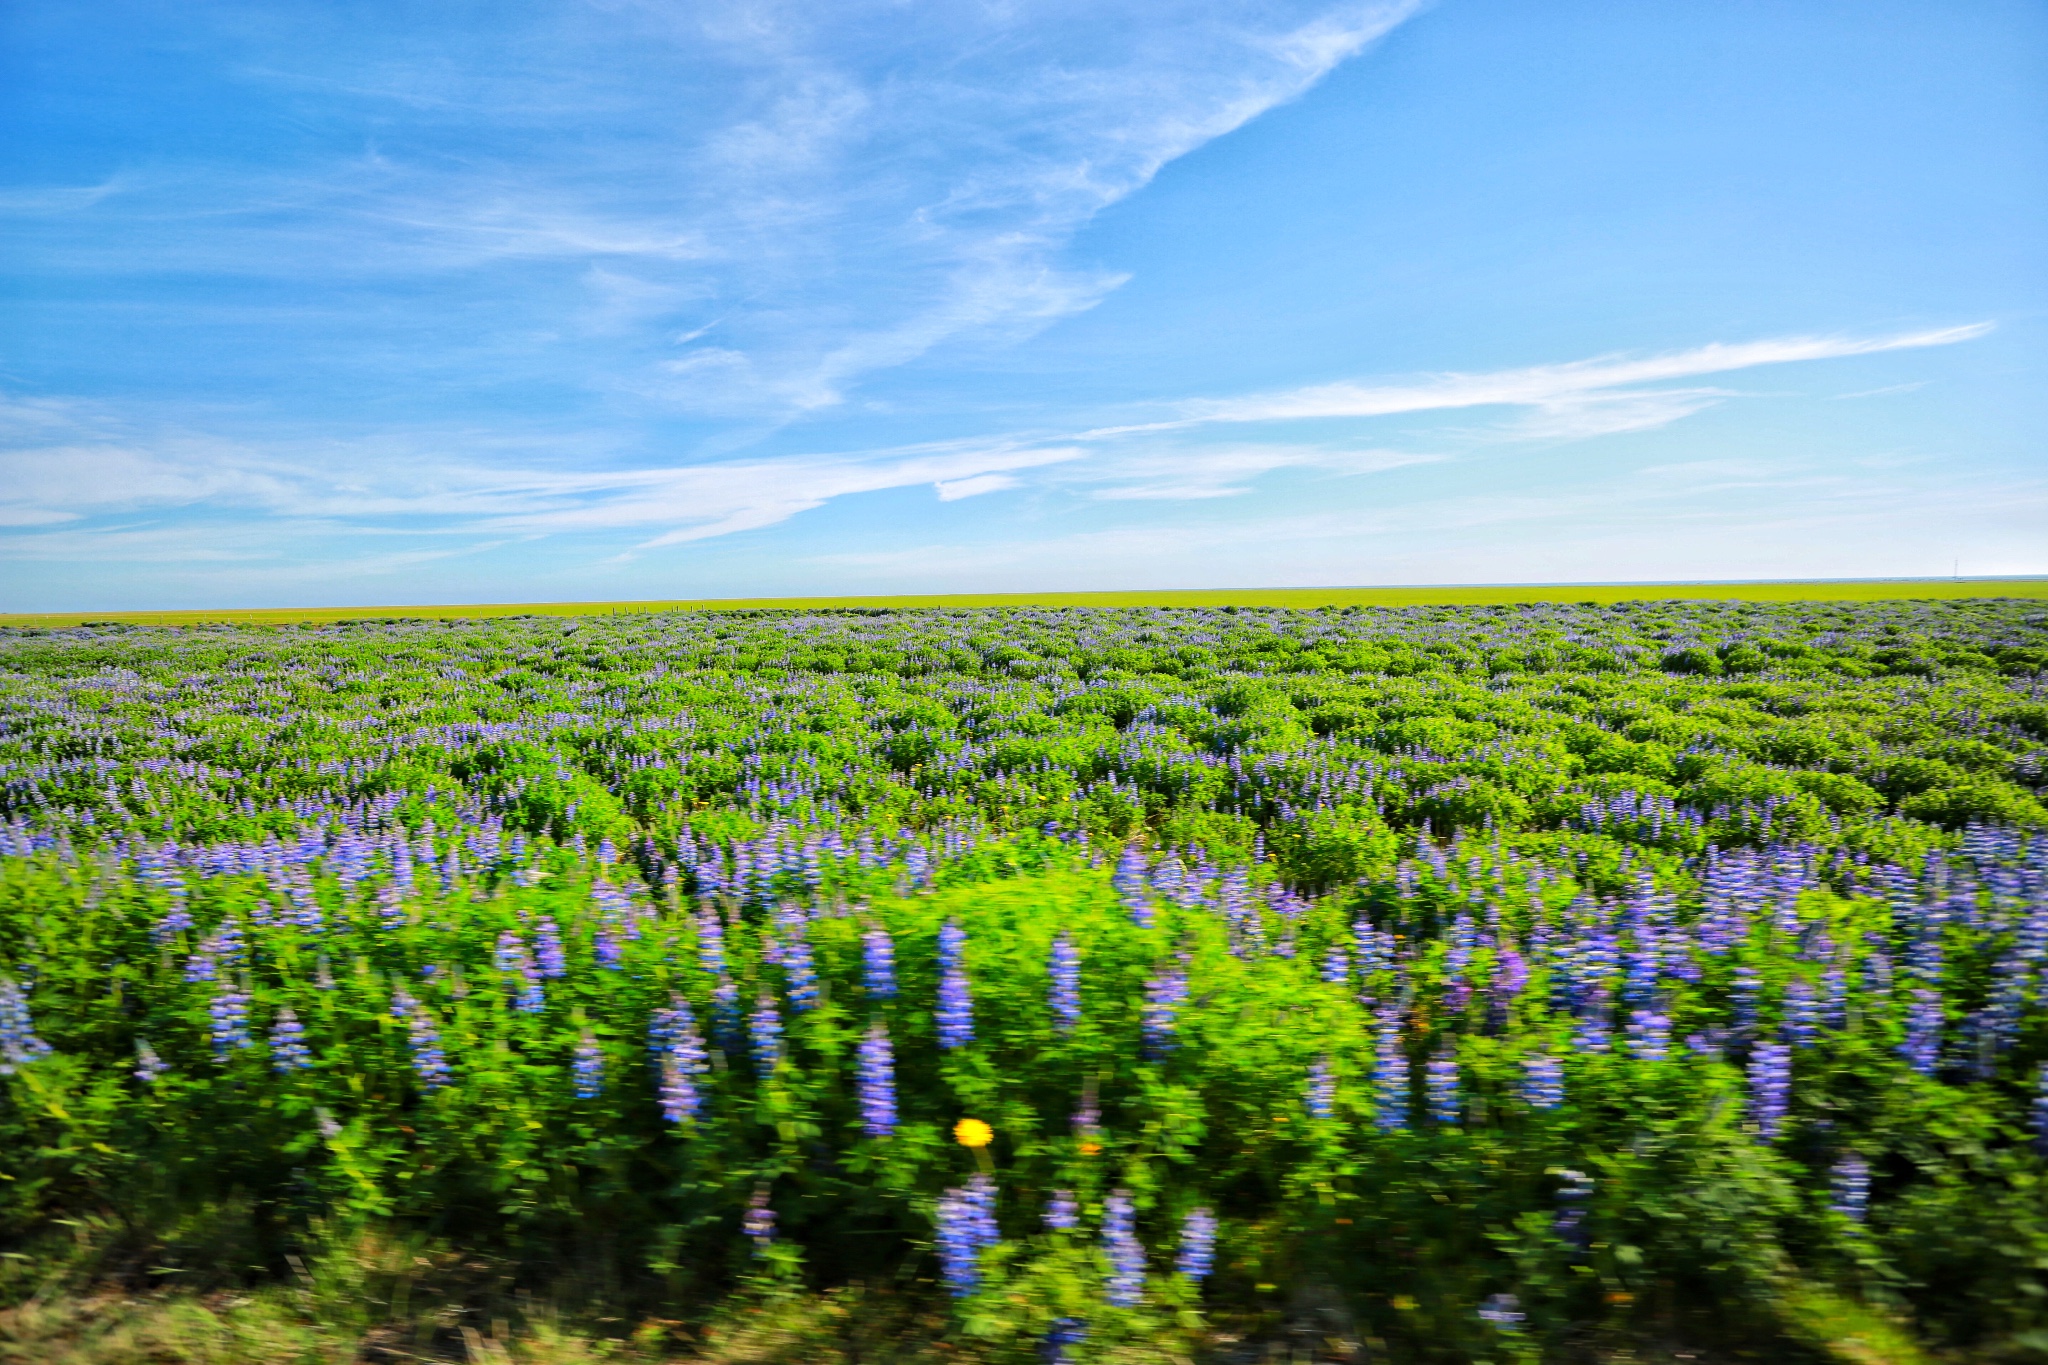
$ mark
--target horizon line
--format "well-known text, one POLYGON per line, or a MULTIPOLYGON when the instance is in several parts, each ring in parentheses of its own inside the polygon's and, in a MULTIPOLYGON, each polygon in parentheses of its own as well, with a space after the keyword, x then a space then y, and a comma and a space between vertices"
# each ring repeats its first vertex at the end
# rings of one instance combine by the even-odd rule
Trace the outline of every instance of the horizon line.
POLYGON ((1944 598, 2009 595, 2048 599, 2048 574, 1923 577, 1621 580, 1533 583, 1462 583, 1206 588, 1041 590, 986 592, 811 595, 563 601, 134 609, 108 608, 42 612, 0 612, 0 627, 61 629, 85 625, 174 625, 236 622, 314 624, 322 620, 499 618, 528 615, 561 617, 659 613, 666 611, 879 609, 936 610, 1002 606, 1086 606, 1092 598, 1104 606, 1188 606, 1495 605, 1557 600, 1559 593, 1594 592, 1609 600, 1658 600, 1648 594, 1671 589, 1678 596, 1756 596, 1756 600, 1801 601, 1800 589, 1831 589, 1807 600, 1873 600, 1914 596, 1944 598), (2035 589, 2017 594, 1968 594, 1965 587, 2026 584, 2035 589), (1333 594, 1358 600, 1317 602, 1228 600, 1258 598, 1299 599, 1333 594), (1904 593, 1906 587, 1930 591, 1904 593))

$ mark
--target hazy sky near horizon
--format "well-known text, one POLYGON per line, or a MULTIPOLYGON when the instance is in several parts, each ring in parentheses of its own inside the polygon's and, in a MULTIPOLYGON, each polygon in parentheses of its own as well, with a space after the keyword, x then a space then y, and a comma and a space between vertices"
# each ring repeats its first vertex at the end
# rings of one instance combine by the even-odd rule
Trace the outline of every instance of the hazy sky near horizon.
POLYGON ((0 610, 601 599, 856 592, 2002 574, 2048 572, 2048 8, 2020 0, 1729 0, 1690 6, 1591 0, 1326 3, 517 0, 445 4, 52 0, 0 16, 0 610))

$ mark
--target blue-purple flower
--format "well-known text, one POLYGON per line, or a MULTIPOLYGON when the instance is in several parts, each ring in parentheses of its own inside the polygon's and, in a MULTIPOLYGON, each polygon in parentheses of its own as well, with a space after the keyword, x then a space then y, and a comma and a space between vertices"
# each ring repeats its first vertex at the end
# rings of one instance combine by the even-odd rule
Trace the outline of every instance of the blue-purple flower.
POLYGON ((2042 1062, 2037 1073, 2035 1091, 2030 1110, 2030 1124, 2035 1137, 2036 1151, 2048 1156, 2048 1062, 2042 1062))
POLYGON ((1063 1032, 1070 1032, 1082 1018, 1079 990, 1080 960, 1069 935, 1064 930, 1053 939, 1050 956, 1048 1003, 1057 1027, 1063 1032))
POLYGON ((1818 1024, 1819 1010, 1814 990, 1810 982, 1801 977, 1796 977, 1788 982, 1785 995, 1782 1031, 1785 1040, 1797 1047, 1810 1046, 1814 1040, 1818 1024))
POLYGON ((1186 1000, 1188 988, 1186 971, 1176 964, 1164 968, 1148 981, 1144 1008, 1141 1013, 1141 1031, 1146 1055, 1155 1058, 1162 1057, 1174 1047, 1178 1006, 1186 1000))
POLYGON ((1564 1078, 1561 1060, 1553 1054, 1544 1051, 1523 1058, 1524 1074, 1522 1090, 1523 1099, 1533 1110, 1546 1111, 1559 1108, 1564 1100, 1564 1078))
POLYGON ((663 1055, 659 1102, 664 1120, 673 1124, 681 1124, 694 1118, 702 1107, 702 1097, 695 1083, 695 1076, 702 1066, 702 1044, 698 1041, 692 1048, 678 1038, 663 1055))
POLYGON ((1585 1225, 1594 1185, 1591 1179, 1578 1170, 1566 1169, 1558 1172, 1560 1183, 1556 1196, 1558 1210, 1552 1225, 1553 1232, 1568 1245, 1582 1251, 1589 1245, 1590 1235, 1585 1225))
POLYGON ((1778 1136, 1788 1107, 1791 1088, 1791 1048, 1783 1043, 1765 1042, 1757 1045, 1752 1053, 1748 1069, 1751 1106, 1762 1141, 1772 1141, 1778 1136))
POLYGON ((497 941, 495 959, 498 970, 510 979, 509 983, 516 988, 514 1008, 524 1013, 539 1013, 545 1009, 545 995, 541 975, 519 935, 509 930, 501 933, 497 941))
POLYGON ((1899 1050, 1911 1070, 1922 1076, 1932 1076, 1936 1070, 1940 1052, 1943 1012, 1940 997, 1935 991, 1924 986, 1915 986, 1907 1007, 1905 1036, 1899 1050))
POLYGON ((604 1071, 602 1053, 594 1035, 585 1029, 573 1053, 572 1068, 575 1092, 578 1098, 587 1099, 596 1098, 602 1093, 604 1071))
POLYGON ((726 968, 723 925, 715 911, 708 904, 700 910, 696 920, 696 940, 699 966, 709 975, 716 977, 723 975, 726 968))
POLYGON ((1407 1128, 1408 1120, 1410 1084, 1409 1063, 1401 1043, 1398 1021, 1391 1011, 1381 1013, 1376 1053, 1374 1083, 1375 1124, 1385 1132, 1407 1128))
POLYGON ((210 1039, 216 1059, 225 1063, 231 1051, 250 1047, 254 1044, 247 1027, 250 995, 228 984, 212 996, 208 1005, 210 1039))
POLYGON ((410 1048, 415 1071, 426 1089, 430 1091, 438 1089, 448 1082, 450 1070, 433 1022, 424 1010, 415 1008, 409 1014, 408 1021, 410 1048))
POLYGON ((979 1259, 983 1250, 995 1244, 999 1237, 994 1217, 995 1186, 989 1175, 977 1174, 965 1188, 949 1189, 941 1196, 936 1209, 936 1243, 941 1262, 942 1276, 954 1297, 967 1297, 980 1285, 979 1259))
POLYGON ((273 1020, 269 1040, 269 1049, 273 1066, 280 1073, 309 1068, 313 1065, 311 1055, 304 1043, 304 1030, 295 1013, 288 1005, 280 1008, 273 1020))
POLYGON ((1050 1231, 1069 1231, 1077 1226, 1079 1217, 1079 1205, 1071 1190, 1059 1189, 1053 1191, 1047 1203, 1044 1215, 1045 1226, 1050 1231))
POLYGON ((782 1028, 780 1016, 772 996, 763 991, 757 998, 757 1009, 748 1019, 749 1040, 757 1071, 764 1080, 771 1075, 781 1058, 782 1028))
POLYGON ((1147 859, 1134 843, 1124 846, 1111 882, 1135 924, 1144 928, 1151 928, 1154 922, 1151 893, 1147 875, 1147 859))
POLYGON ((1086 1339, 1086 1327, 1081 1320, 1071 1317, 1062 1317, 1055 1320, 1040 1344, 1040 1356, 1046 1365, 1068 1365, 1073 1359, 1070 1350, 1086 1339))
POLYGON ((1839 1158, 1831 1169, 1830 1209, 1856 1223, 1864 1222, 1867 1213, 1870 1179, 1869 1163, 1859 1154, 1850 1151, 1839 1158))
POLYGON ((53 1049, 36 1034, 25 993, 13 979, 0 976, 0 1075, 12 1075, 20 1067, 50 1054, 53 1049))
POLYGON ((892 1046, 885 1025, 879 1021, 874 1022, 860 1044, 858 1062, 858 1098, 864 1134, 870 1137, 887 1137, 895 1131, 897 1120, 895 1081, 892 1046))
POLYGON ((729 1053, 737 1044, 740 1031, 740 999, 738 986, 729 976, 721 975, 714 985, 712 994, 713 1010, 712 1026, 721 1048, 729 1053))
POLYGON ((1458 1064, 1452 1046, 1447 1044, 1442 1050, 1431 1056, 1427 1063, 1425 1080, 1429 1103, 1431 1120, 1442 1125, 1455 1125, 1459 1120, 1460 1113, 1458 1064))
POLYGON ((1336 1083, 1334 1073, 1327 1058, 1319 1058, 1311 1064, 1305 1099, 1305 1105, 1312 1118, 1327 1119, 1333 1114, 1336 1091, 1336 1083))
POLYGON ((938 947, 940 974, 936 1019, 940 1046, 948 1050, 966 1046, 974 1037, 972 1005, 964 959, 966 936, 957 924, 949 921, 940 930, 938 947))
POLYGON ((1511 1293, 1502 1292, 1489 1296, 1478 1309, 1478 1315, 1487 1325, 1500 1332, 1519 1332, 1525 1317, 1518 1298, 1511 1293))
POLYGON ((1106 1299, 1113 1307, 1135 1307, 1142 1297, 1145 1272, 1144 1251, 1136 1236, 1134 1205, 1129 1191, 1120 1188, 1111 1192, 1104 1203, 1103 1249, 1110 1266, 1110 1274, 1106 1288, 1106 1299))
POLYGON ((795 937, 784 947, 783 962, 789 998, 793 1007, 800 1012, 814 1009, 820 997, 811 946, 806 938, 795 937))
POLYGON ((880 1000, 893 998, 897 994, 893 942, 886 928, 876 925, 865 932, 862 939, 864 980, 865 991, 871 999, 880 1000))
POLYGON ((551 917, 543 916, 536 925, 535 936, 537 967, 537 974, 544 979, 560 979, 566 976, 567 970, 566 956, 558 927, 551 917))
POLYGON ((1213 1267, 1213 1254, 1218 1224, 1213 1212, 1204 1206, 1191 1209, 1183 1221, 1175 1268, 1179 1274, 1198 1282, 1208 1277, 1213 1267))
POLYGON ((1627 1031, 1629 1051, 1639 1061, 1662 1061, 1668 1056, 1670 1019, 1655 1008, 1639 1008, 1632 1011, 1627 1031))

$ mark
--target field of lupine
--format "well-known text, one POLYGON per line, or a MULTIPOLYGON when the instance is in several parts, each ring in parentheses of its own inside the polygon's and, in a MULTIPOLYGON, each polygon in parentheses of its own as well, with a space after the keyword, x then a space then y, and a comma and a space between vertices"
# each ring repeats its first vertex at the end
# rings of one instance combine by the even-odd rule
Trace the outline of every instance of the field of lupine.
POLYGON ((307 1276, 306 1260, 362 1231, 453 1249, 545 1294, 571 1277, 597 1315, 684 1344, 720 1313, 852 1285, 900 1305, 959 1358, 1081 1360, 1154 1351, 1253 1359, 1274 1340, 1401 1360, 1570 1360, 1641 1347, 1823 1355, 1840 1335, 1989 1358, 2048 1349, 2048 613, 2040 602, 1644 603, 1481 608, 757 613, 259 628, 0 631, 0 1283, 18 1299, 67 1274, 212 1285, 307 1276))

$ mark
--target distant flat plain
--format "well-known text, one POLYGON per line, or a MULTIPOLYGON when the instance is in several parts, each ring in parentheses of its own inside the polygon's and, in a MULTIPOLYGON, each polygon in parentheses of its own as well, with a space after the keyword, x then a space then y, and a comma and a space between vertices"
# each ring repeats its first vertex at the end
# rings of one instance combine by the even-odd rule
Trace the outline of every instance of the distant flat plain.
POLYGON ((65 628, 88 624, 175 626, 214 624, 253 626, 319 625, 346 621, 452 620, 534 616, 579 616, 686 611, 781 610, 953 610, 987 608, 1241 607, 1311 609, 1328 607, 1479 606, 1672 600, 1731 600, 1768 602, 2023 598, 2048 600, 2048 578, 1946 579, 1857 580, 1211 589, 654 600, 636 601, 357 606, 34 613, 0 613, 0 628, 65 628))

